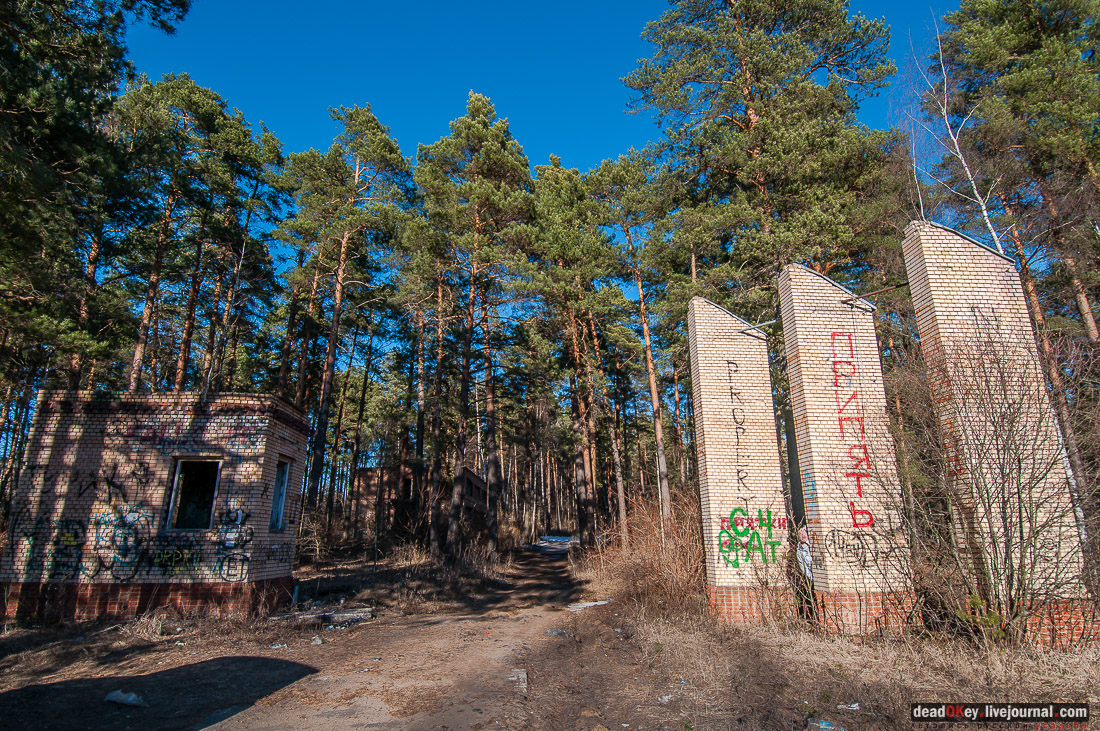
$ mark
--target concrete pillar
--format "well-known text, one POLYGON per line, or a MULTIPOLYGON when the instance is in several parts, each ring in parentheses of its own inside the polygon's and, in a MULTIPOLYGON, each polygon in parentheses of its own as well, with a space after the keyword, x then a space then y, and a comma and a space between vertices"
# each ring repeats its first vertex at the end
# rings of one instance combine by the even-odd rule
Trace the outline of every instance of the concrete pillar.
POLYGON ((716 613, 727 622, 750 626, 791 610, 791 596, 785 576, 788 549, 787 518, 776 433, 766 338, 758 331, 746 331, 750 324, 701 297, 691 299, 688 317, 693 396, 708 597, 716 613))
POLYGON ((1062 445, 1060 429, 1046 385, 1022 287, 1014 261, 967 237, 935 224, 915 221, 905 230, 904 255, 934 402, 943 436, 956 545, 964 558, 963 584, 997 612, 1032 602, 1033 617, 1024 621, 1024 632, 1045 643, 1060 644, 1097 633, 1094 623, 1087 621, 1081 545, 1082 518, 1075 513, 1071 497, 1071 475, 1062 445))
POLYGON ((873 318, 874 306, 835 282, 800 264, 786 266, 779 277, 781 311, 802 486, 813 560, 813 582, 820 623, 828 630, 856 634, 899 628, 912 609, 909 550, 901 517, 901 498, 892 439, 889 434, 881 365, 873 318))

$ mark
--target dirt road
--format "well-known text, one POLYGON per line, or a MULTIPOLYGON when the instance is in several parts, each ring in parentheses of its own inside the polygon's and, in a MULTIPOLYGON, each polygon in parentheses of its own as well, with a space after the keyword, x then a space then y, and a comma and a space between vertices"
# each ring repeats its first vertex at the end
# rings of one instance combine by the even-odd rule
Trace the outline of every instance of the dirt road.
POLYGON ((633 729, 682 728, 678 681, 660 677, 625 628, 614 603, 572 612, 566 606, 589 597, 569 573, 563 552, 537 547, 519 551, 505 580, 490 582, 451 611, 411 615, 384 609, 377 618, 345 628, 279 628, 206 638, 196 629, 164 627, 167 637, 134 642, 123 636, 107 641, 68 636, 35 645, 35 634, 0 641, 0 726, 15 728, 192 728, 247 729, 289 728, 364 729, 633 729), (139 694, 150 708, 131 708, 103 702, 104 696, 115 689, 139 694))

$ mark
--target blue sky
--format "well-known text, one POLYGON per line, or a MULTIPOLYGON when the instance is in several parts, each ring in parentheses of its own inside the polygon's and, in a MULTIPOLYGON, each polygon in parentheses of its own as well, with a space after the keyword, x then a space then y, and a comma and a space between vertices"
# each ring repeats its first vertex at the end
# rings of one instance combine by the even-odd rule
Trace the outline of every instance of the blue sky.
MULTIPOLYGON (((172 37, 140 25, 131 29, 127 45, 137 68, 156 80, 166 73, 188 73, 199 83, 216 91, 255 125, 263 121, 290 152, 328 147, 337 130, 328 113, 329 106, 368 104, 392 132, 407 156, 415 155, 417 143, 431 143, 448 133, 448 121, 463 114, 470 89, 489 96, 534 165, 545 164, 554 153, 567 165, 585 170, 660 135, 650 118, 624 113, 631 93, 620 82, 651 49, 639 36, 648 21, 657 19, 669 5, 663 0, 563 0, 526 6, 513 2, 446 3, 424 0, 419 3, 259 0, 194 0, 191 12, 172 37)), ((891 7, 863 0, 852 3, 852 11, 885 18, 892 30, 891 54, 900 70, 911 65, 911 43, 919 49, 928 45, 933 19, 957 8, 957 2, 891 7)), ((886 127, 901 122, 895 110, 906 86, 903 73, 889 92, 865 104, 860 118, 871 127, 886 127)))

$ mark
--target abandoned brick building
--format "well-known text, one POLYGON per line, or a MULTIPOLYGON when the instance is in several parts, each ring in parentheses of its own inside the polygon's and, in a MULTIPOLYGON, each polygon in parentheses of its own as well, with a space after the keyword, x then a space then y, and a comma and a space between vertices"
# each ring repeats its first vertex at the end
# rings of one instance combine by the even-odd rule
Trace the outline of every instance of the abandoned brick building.
POLYGON ((4 618, 129 617, 160 605, 219 614, 238 614, 286 601, 291 595, 295 534, 299 516, 308 426, 299 410, 271 396, 236 394, 146 394, 45 391, 40 393, 0 561, 4 618))

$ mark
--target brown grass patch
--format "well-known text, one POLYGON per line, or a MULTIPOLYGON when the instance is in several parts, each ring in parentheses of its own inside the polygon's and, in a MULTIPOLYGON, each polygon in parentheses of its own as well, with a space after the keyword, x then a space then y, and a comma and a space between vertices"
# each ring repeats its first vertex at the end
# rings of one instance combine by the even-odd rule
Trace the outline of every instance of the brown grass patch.
POLYGON ((1100 703, 1100 648, 1092 647, 1070 653, 1022 647, 981 646, 965 640, 913 635, 889 639, 824 636, 807 625, 770 626, 743 630, 718 623, 707 610, 704 588, 702 545, 696 508, 690 503, 675 516, 678 526, 666 531, 664 549, 660 544, 659 524, 651 511, 635 509, 631 521, 631 543, 626 551, 611 542, 578 558, 575 568, 601 596, 614 595, 626 631, 640 644, 646 663, 678 680, 689 702, 686 722, 695 728, 804 728, 808 718, 823 718, 847 728, 909 728, 909 704, 921 700, 1031 702, 1054 701, 1100 703), (836 708, 858 702, 859 711, 836 708))

